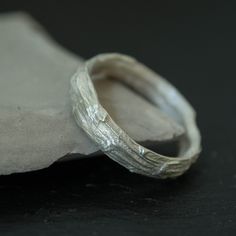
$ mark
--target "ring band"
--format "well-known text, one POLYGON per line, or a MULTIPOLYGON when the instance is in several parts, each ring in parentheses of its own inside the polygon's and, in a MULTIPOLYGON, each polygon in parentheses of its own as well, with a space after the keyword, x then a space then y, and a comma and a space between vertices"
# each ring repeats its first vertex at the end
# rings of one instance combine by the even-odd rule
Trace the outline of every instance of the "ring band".
POLYGON ((176 177, 184 173, 198 157, 201 150, 201 137, 195 121, 195 112, 191 106, 181 94, 171 84, 151 70, 131 57, 114 53, 109 54, 101 54, 90 59, 82 66, 78 70, 71 80, 71 94, 73 113, 77 123, 99 147, 102 151, 112 159, 133 172, 155 178, 171 178, 176 177), (185 134, 180 139, 179 144, 179 152, 178 157, 168 157, 157 153, 142 146, 137 143, 122 130, 112 119, 107 112, 99 102, 92 80, 92 79, 110 77, 120 80, 135 90, 173 118, 185 128, 185 134))

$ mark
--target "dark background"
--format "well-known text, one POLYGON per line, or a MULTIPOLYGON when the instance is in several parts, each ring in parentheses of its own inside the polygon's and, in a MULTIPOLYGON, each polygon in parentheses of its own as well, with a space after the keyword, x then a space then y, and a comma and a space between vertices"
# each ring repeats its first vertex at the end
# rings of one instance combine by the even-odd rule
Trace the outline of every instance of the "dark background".
POLYGON ((115 51, 132 55, 171 81, 187 98, 197 110, 198 122, 203 138, 203 151, 199 160, 188 173, 176 180, 167 181, 155 180, 132 174, 104 156, 89 160, 74 161, 69 163, 56 164, 49 168, 37 172, 0 177, 0 235, 170 235, 236 235, 236 149, 235 145, 236 121, 236 100, 235 96, 236 82, 236 69, 235 65, 236 45, 236 6, 235 1, 139 1, 134 2, 124 1, 111 1, 107 2, 97 1, 49 1, 44 3, 40 1, 6 1, 0 0, 0 12, 23 10, 28 12, 41 23, 58 42, 84 58, 88 58, 98 53, 115 51))

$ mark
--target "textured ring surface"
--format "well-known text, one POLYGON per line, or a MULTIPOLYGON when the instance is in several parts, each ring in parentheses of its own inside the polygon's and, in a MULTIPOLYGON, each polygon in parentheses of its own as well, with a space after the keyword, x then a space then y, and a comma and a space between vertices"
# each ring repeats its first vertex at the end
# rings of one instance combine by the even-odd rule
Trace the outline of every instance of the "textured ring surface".
POLYGON ((109 54, 102 54, 94 57, 81 66, 71 80, 71 95, 73 111, 74 116, 77 123, 99 147, 102 151, 112 159, 133 172, 155 178, 163 178, 176 177, 184 173, 198 157, 201 150, 200 138, 200 134, 195 122, 195 111, 180 93, 171 84, 151 70, 131 57, 114 53, 109 54), (92 80, 99 77, 111 77, 120 80, 135 90, 173 118, 185 128, 185 133, 179 142, 179 152, 178 157, 169 157, 161 155, 138 144, 121 129, 112 119, 107 112, 99 102, 92 80))

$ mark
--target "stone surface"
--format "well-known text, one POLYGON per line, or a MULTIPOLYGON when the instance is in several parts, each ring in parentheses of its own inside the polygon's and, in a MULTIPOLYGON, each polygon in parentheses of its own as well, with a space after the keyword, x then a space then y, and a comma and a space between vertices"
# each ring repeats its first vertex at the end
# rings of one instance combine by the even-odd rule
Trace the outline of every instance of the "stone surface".
MULTIPOLYGON (((47 167, 57 160, 97 155, 98 149, 88 138, 84 132, 76 126, 71 111, 69 92, 69 83, 71 76, 83 61, 80 57, 74 55, 58 45, 45 34, 41 27, 25 14, 19 13, 0 15, 0 135, 0 174, 8 174, 29 171, 47 167)), ((183 134, 183 129, 154 106, 124 86, 116 82, 105 80, 98 80, 96 85, 101 102, 121 127, 136 140, 142 143, 146 141, 164 142, 172 140, 183 134), (141 110, 145 110, 145 117, 140 116, 141 110)))

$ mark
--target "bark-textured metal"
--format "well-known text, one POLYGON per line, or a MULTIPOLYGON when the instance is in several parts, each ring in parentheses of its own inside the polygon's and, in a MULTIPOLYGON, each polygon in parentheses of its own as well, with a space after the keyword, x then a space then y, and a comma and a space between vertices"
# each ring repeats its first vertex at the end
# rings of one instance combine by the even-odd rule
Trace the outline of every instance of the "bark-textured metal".
MULTIPOLYGON (((77 123, 99 147, 102 151, 112 159, 133 172, 155 178, 171 178, 176 177, 184 173, 198 157, 201 150, 201 140, 199 131, 195 122, 195 112, 191 106, 175 87, 151 70, 131 57, 115 53, 103 54, 94 57, 81 66, 71 80, 71 94, 74 117, 77 123), (138 144, 123 130, 115 123, 100 103, 92 81, 93 78, 110 77, 120 80, 135 90, 177 121, 185 128, 185 133, 180 140, 179 157, 169 157, 161 155, 138 144)), ((144 113, 139 115, 145 115, 145 111, 144 113)))

